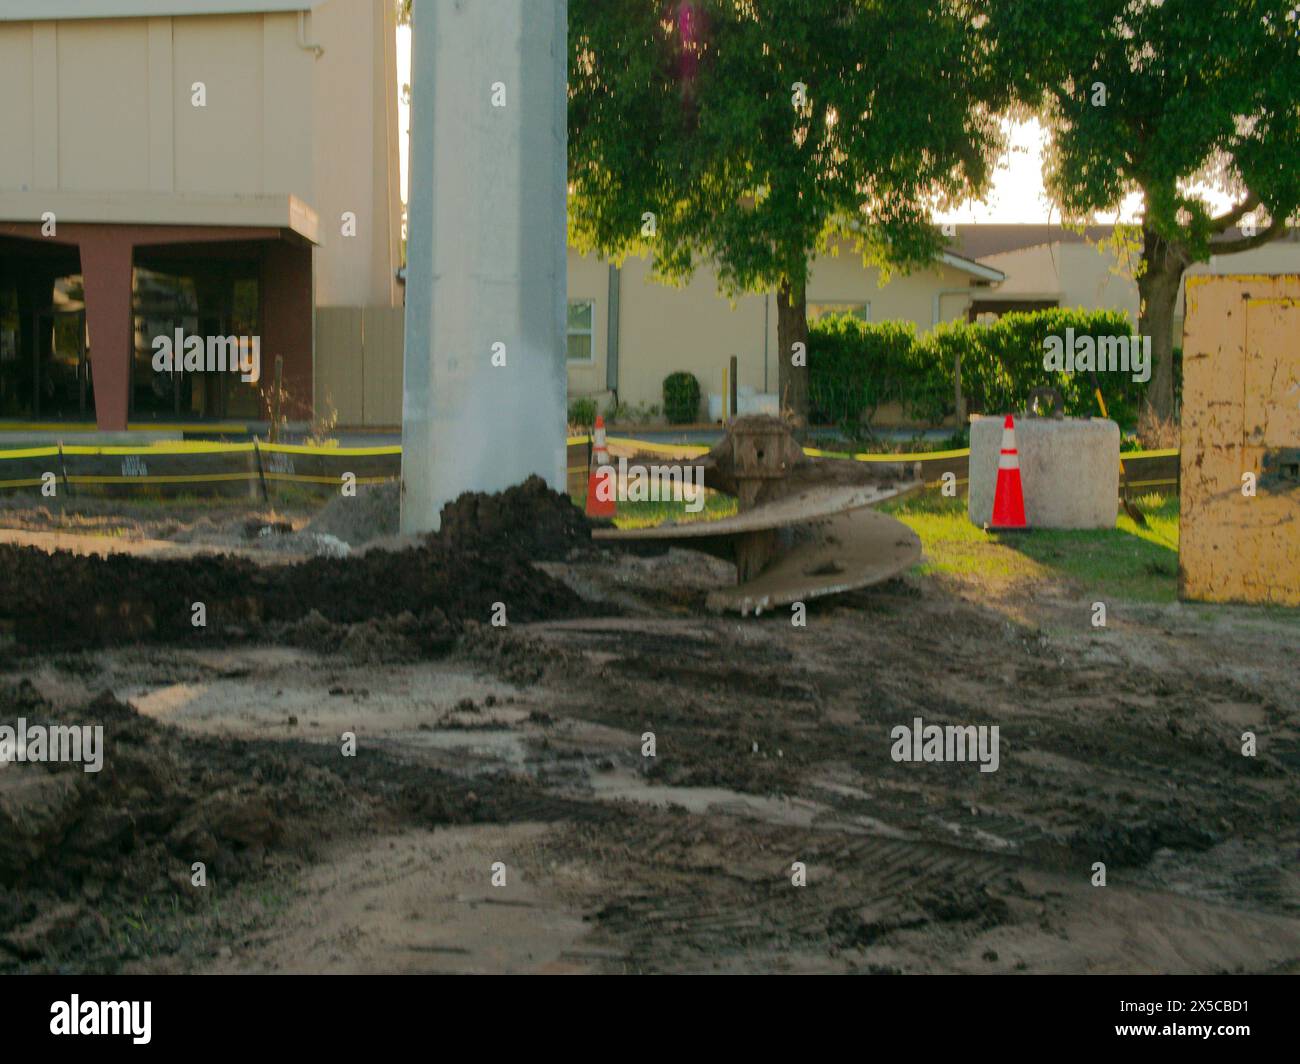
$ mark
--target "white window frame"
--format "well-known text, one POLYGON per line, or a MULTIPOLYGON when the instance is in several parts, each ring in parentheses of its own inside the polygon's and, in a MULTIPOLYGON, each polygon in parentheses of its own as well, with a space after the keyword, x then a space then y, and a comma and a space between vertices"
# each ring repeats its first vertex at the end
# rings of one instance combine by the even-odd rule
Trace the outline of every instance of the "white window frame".
POLYGON ((595 334, 596 330, 596 300, 588 298, 569 299, 566 306, 566 364, 581 366, 594 364, 596 360, 595 334), (568 309, 581 304, 589 305, 591 309, 589 328, 585 330, 572 328, 568 322, 568 309), (585 336, 589 338, 589 358, 569 358, 569 338, 575 336, 585 336))

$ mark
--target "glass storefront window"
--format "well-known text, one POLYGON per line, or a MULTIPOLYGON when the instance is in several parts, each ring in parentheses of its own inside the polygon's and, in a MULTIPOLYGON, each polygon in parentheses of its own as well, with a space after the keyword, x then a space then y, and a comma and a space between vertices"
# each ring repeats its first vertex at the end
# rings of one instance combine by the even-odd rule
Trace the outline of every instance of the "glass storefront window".
POLYGON ((260 418, 260 382, 244 382, 238 369, 239 355, 247 353, 260 328, 260 289, 255 263, 208 261, 199 264, 184 264, 169 270, 136 266, 134 282, 135 342, 132 395, 133 416, 188 419, 260 418), (202 345, 199 369, 187 360, 186 344, 196 336, 202 345), (168 364, 159 354, 171 353, 171 368, 158 368, 168 364))

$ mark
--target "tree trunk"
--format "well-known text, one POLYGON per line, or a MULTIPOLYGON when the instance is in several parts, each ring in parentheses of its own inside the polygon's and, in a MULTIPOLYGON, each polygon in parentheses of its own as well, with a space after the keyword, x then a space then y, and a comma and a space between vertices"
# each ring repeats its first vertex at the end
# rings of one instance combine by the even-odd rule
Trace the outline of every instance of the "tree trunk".
POLYGON ((1152 377, 1147 387, 1146 405, 1164 421, 1174 416, 1173 320, 1182 276, 1187 264, 1180 256, 1152 231, 1144 229, 1144 250, 1145 270, 1138 280, 1140 303, 1138 335, 1151 337, 1154 366, 1152 377))
POLYGON ((778 310, 778 348, 779 368, 778 377, 779 401, 782 412, 791 415, 797 430, 807 426, 809 407, 809 374, 807 360, 808 332, 806 290, 804 282, 782 282, 777 294, 778 310))

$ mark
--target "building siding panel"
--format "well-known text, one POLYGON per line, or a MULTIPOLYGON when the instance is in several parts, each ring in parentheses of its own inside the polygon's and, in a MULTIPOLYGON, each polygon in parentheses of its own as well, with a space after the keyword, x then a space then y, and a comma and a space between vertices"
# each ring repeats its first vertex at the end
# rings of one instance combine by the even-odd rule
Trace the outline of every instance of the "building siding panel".
POLYGON ((173 20, 175 101, 176 185, 178 192, 258 194, 262 191, 264 102, 263 89, 263 43, 261 18, 217 17, 173 20), (194 84, 202 82, 206 89, 206 107, 193 107, 194 84))
POLYGON ((59 187, 67 191, 140 191, 149 189, 150 160, 149 109, 149 24, 138 20, 59 23, 57 37, 59 187))

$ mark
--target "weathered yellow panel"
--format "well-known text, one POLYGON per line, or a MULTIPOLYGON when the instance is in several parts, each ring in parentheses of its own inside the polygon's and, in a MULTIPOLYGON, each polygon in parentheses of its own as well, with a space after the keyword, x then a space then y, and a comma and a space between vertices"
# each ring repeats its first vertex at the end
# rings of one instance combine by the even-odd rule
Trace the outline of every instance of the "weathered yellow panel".
POLYGON ((1300 605, 1300 479, 1291 479, 1288 466, 1278 466, 1279 452, 1300 448, 1300 275, 1250 275, 1189 277, 1184 341, 1181 470, 1180 593, 1187 599, 1300 605), (1243 493, 1244 474, 1255 474, 1255 495, 1243 493), (1266 476, 1266 458, 1273 473, 1266 476))
POLYGON ((367 307, 364 311, 364 399, 363 424, 368 427, 398 427, 402 424, 404 333, 404 307, 367 307))
POLYGON ((327 416, 332 408, 337 414, 339 428, 394 428, 402 421, 404 308, 381 307, 319 307, 316 314, 315 371, 315 409, 318 417, 327 416))
POLYGON ((364 352, 363 309, 356 307, 320 307, 316 313, 315 364, 315 410, 318 417, 326 416, 331 408, 337 412, 339 426, 358 426, 364 424, 364 352))
POLYGON ((1245 392, 1246 443, 1267 448, 1296 447, 1300 438, 1300 358, 1295 356, 1300 340, 1300 299, 1257 298, 1246 301, 1247 328, 1247 378, 1245 392))

